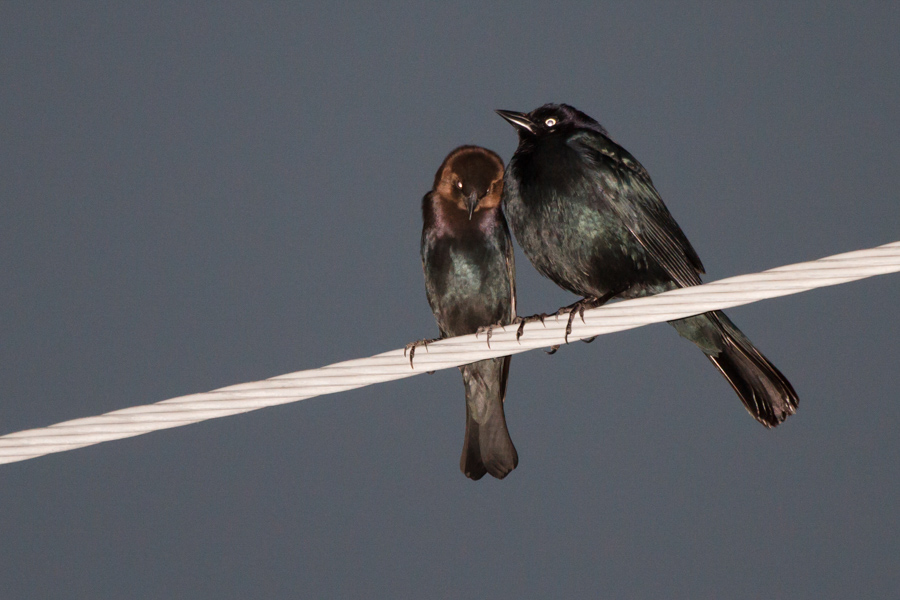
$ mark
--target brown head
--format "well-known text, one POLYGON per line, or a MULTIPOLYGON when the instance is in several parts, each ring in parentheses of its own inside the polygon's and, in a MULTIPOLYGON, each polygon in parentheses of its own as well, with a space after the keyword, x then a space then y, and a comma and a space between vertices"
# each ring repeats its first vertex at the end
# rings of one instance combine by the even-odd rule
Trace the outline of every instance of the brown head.
POLYGON ((433 189, 442 199, 455 205, 467 213, 470 220, 476 211, 493 209, 499 206, 502 192, 504 167, 502 161, 496 153, 481 147, 468 145, 456 148, 445 159, 436 174, 433 189))

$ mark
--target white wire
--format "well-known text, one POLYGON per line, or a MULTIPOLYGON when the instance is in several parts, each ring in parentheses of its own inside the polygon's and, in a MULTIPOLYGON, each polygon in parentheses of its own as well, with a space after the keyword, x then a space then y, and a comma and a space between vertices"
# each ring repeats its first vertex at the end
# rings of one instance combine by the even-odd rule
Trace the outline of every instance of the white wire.
MULTIPOLYGON (((516 341, 516 326, 494 330, 489 347, 484 336, 471 335, 443 340, 418 348, 413 367, 402 349, 254 382, 239 384, 207 392, 178 397, 152 404, 123 409, 97 416, 70 420, 47 427, 16 432, 0 437, 0 463, 10 463, 108 441, 250 411, 457 366, 475 361, 563 343, 566 319, 549 318, 543 323, 528 323, 521 339, 516 341)), ((654 296, 619 302, 584 312, 584 323, 575 318, 569 342, 581 339, 740 305, 888 273, 900 271, 900 245, 900 241, 874 248, 847 253, 676 290, 654 296)))

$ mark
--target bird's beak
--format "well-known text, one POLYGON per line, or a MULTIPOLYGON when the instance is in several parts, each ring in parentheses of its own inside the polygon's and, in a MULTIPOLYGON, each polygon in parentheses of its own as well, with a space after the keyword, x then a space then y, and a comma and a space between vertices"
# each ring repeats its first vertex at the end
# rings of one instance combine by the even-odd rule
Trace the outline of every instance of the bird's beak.
POLYGON ((507 110, 496 110, 495 112, 503 118, 518 130, 525 130, 533 134, 535 129, 535 125, 526 114, 507 110))
POLYGON ((466 199, 466 204, 468 208, 468 212, 469 220, 471 220, 474 212, 479 202, 479 199, 476 191, 474 191, 468 195, 466 199))

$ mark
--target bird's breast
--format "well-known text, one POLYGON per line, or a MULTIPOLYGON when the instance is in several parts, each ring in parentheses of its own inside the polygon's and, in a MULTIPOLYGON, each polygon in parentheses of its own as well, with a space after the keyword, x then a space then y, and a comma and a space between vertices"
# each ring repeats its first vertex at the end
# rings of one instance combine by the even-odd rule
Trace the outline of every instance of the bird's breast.
POLYGON ((509 321, 511 317, 512 289, 502 244, 487 240, 460 239, 448 236, 440 238, 430 247, 425 256, 426 286, 432 308, 443 331, 451 335, 473 334, 479 326, 509 321))
POLYGON ((511 163, 508 173, 506 208, 510 227, 526 255, 538 271, 562 287, 582 296, 601 296, 611 291, 626 293, 648 268, 647 254, 602 197, 602 190, 582 157, 572 151, 556 149, 550 152, 531 154, 520 161, 517 156, 511 163))

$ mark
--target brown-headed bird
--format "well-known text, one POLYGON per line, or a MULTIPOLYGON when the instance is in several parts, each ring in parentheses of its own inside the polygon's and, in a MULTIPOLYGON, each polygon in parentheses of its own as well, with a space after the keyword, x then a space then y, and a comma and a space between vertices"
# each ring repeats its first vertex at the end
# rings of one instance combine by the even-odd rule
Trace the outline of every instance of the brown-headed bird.
MULTIPOLYGON (((507 167, 503 204, 517 239, 536 270, 564 288, 586 298, 570 307, 569 327, 576 313, 615 297, 631 298, 699 284, 704 269, 699 257, 661 199, 645 168, 628 152, 614 141, 599 123, 581 111, 564 104, 547 104, 529 113, 496 111, 517 129, 520 144, 507 167)), ((680 335, 697 345, 734 388, 749 412, 764 426, 773 427, 795 412, 799 399, 788 380, 721 311, 714 311, 670 322, 680 335)))
MULTIPOLYGON (((441 338, 477 333, 480 327, 510 324, 515 317, 514 255, 508 228, 500 206, 503 183, 503 162, 494 152, 477 146, 462 146, 452 151, 445 159, 436 173, 432 190, 423 197, 423 226, 421 249, 427 297, 440 331, 441 338)), ((517 466, 518 456, 507 429, 504 412, 504 403, 510 364, 510 356, 480 361, 459 367, 464 381, 466 402, 466 427, 460 467, 467 477, 477 481, 486 473, 501 479, 517 466)))

